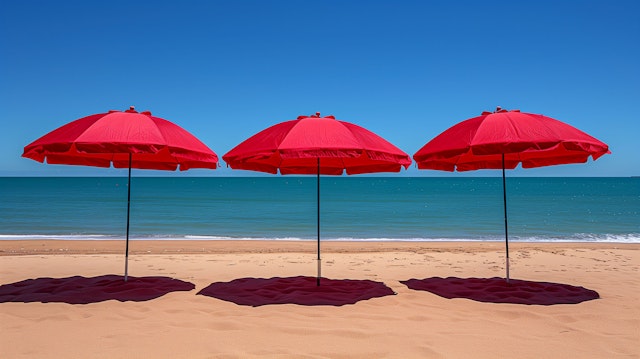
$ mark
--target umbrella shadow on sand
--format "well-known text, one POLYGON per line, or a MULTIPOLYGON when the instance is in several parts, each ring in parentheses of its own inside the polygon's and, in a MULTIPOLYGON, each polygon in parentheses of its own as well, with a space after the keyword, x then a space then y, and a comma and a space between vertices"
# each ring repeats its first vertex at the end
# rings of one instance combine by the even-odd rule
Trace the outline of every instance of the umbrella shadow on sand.
POLYGON ((321 286, 317 285, 315 277, 297 276, 296 277, 252 278, 242 278, 233 280, 229 282, 215 282, 196 294, 212 297, 242 305, 257 307, 258 306, 274 304, 295 304, 309 306, 325 305, 330 306, 339 306, 356 303, 364 300, 397 294, 383 283, 369 280, 340 280, 320 278, 321 286))
POLYGON ((194 284, 167 277, 154 276, 148 277, 130 277, 125 282, 123 276, 113 275, 105 275, 96 277, 87 277, 76 276, 65 278, 46 278, 28 279, 23 281, 0 286, 0 303, 9 302, 40 302, 44 303, 57 302, 72 304, 84 304, 95 303, 109 300, 128 301, 146 301, 157 298, 174 291, 189 291, 195 288, 194 284))
POLYGON ((504 303, 536 305, 575 304, 599 298, 599 294, 595 291, 582 287, 556 283, 527 281, 512 279, 508 282, 503 278, 463 278, 451 277, 445 278, 434 277, 423 279, 412 279, 400 282, 411 289, 416 290, 427 291, 448 299, 459 298, 469 299, 481 302, 496 303, 504 303))

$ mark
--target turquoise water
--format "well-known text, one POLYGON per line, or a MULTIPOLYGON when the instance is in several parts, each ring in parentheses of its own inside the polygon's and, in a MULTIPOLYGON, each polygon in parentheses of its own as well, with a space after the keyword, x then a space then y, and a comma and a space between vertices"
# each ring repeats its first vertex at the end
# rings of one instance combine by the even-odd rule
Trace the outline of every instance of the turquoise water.
MULTIPOLYGON (((132 177, 130 238, 185 239, 316 239, 316 177, 273 176, 269 177, 132 177)), ((501 240, 505 237, 501 177, 396 178, 392 177, 327 177, 321 177, 321 239, 382 240, 501 240)), ((507 178, 508 215, 510 239, 518 241, 577 241, 640 242, 640 178, 507 178)), ((61 178, 57 177, 23 178, 0 177, 0 239, 37 238, 94 239, 124 238, 126 220, 127 178, 61 178)))

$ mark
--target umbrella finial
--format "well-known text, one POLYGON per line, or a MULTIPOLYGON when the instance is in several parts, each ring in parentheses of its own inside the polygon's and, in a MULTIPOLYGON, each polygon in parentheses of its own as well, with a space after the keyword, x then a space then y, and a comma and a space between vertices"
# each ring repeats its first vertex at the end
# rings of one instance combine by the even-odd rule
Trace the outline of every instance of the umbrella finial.
POLYGON ((129 110, 127 110, 124 112, 131 113, 137 113, 137 111, 136 111, 134 106, 130 106, 129 110))
MULTIPOLYGON (((495 111, 491 112, 492 111, 484 111, 480 114, 483 116, 485 116, 497 113, 509 112, 508 110, 504 109, 500 106, 497 106, 495 111)), ((515 110, 518 111, 519 113, 519 110, 515 110)))
POLYGON ((320 112, 316 112, 315 116, 316 114, 316 117, 320 118, 320 112))

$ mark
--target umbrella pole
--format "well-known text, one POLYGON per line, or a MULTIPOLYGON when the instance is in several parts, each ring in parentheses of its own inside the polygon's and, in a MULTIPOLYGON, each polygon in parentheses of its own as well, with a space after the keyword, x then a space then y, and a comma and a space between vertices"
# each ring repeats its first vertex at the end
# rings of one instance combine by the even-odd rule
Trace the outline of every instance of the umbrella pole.
POLYGON ((321 270, 320 244, 320 159, 318 156, 317 161, 317 286, 320 286, 321 270))
POLYGON ((126 235, 126 240, 125 263, 125 270, 124 281, 126 282, 128 279, 128 266, 129 244, 129 229, 130 209, 131 187, 131 175, 132 155, 133 154, 129 153, 129 157, 128 180, 128 186, 127 184, 128 191, 127 212, 126 235))
POLYGON ((507 208, 506 186, 505 173, 505 157, 503 152, 502 157, 502 173, 503 195, 504 214, 505 232, 505 236, 506 258, 506 280, 508 284, 510 277, 509 273, 510 267, 509 252, 508 231, 507 208))

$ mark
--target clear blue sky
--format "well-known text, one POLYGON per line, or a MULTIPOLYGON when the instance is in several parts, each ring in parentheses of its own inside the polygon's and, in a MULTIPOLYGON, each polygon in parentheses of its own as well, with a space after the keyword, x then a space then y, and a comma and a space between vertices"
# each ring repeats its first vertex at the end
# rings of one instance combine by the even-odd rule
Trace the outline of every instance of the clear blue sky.
MULTIPOLYGON (((549 116, 568 123, 609 144, 613 153, 585 164, 510 171, 512 176, 640 176, 640 1, 576 1, 547 0, 525 1, 334 0, 320 1, 284 0, 167 1, 5 0, 0 3, 0 176, 28 175, 122 175, 120 170, 42 164, 21 157, 23 147, 42 135, 74 119, 114 109, 123 110, 132 105, 179 124, 205 142, 220 157, 244 139, 270 125, 316 111, 364 126, 389 140, 411 155, 429 140, 453 124, 500 106, 549 116)), ((191 171, 179 175, 219 176, 251 174, 225 168, 214 171, 191 171)), ((438 171, 418 171, 414 166, 402 176, 461 176, 438 171)), ((494 176, 500 171, 476 171, 464 175, 494 176)), ((137 175, 169 173, 156 171, 136 171, 137 175)))

